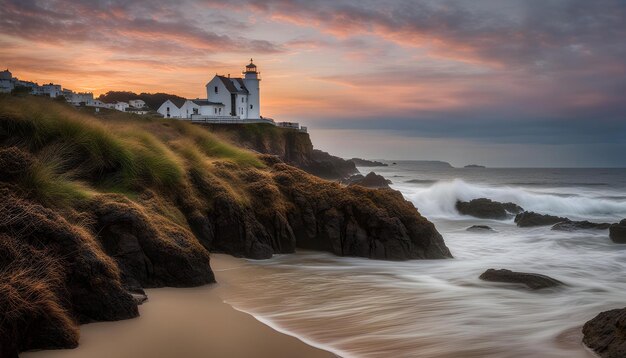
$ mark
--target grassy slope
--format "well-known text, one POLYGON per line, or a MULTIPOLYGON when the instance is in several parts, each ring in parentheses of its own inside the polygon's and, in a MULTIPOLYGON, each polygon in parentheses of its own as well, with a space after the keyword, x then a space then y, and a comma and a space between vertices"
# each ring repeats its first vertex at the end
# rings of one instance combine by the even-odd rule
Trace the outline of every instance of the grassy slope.
POLYGON ((38 201, 52 205, 72 205, 79 201, 99 193, 116 192, 132 197, 146 188, 164 191, 181 185, 185 179, 185 172, 190 169, 201 167, 209 172, 216 161, 228 161, 240 167, 262 168, 263 164, 254 154, 226 143, 205 130, 187 123, 168 120, 148 119, 118 112, 109 114, 100 118, 82 113, 67 105, 59 104, 43 98, 29 97, 24 98, 2 97, 0 101, 0 140, 4 146, 16 146, 29 152, 35 156, 37 163, 20 183, 21 187, 38 201))

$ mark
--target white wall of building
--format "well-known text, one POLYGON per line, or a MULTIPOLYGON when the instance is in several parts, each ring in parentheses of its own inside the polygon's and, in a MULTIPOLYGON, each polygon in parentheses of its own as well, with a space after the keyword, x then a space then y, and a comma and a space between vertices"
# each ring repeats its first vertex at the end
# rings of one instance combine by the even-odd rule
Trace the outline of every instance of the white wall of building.
POLYGON ((114 108, 119 111, 125 111, 129 106, 129 104, 125 102, 117 102, 114 108))
POLYGON ((79 105, 81 103, 85 103, 85 105, 89 106, 93 106, 94 104, 94 100, 93 93, 72 93, 70 94, 65 94, 66 96, 66 100, 71 103, 75 105, 79 105))
POLYGON ((62 95, 62 90, 61 85, 58 85, 50 83, 51 84, 46 84, 42 86, 41 87, 41 93, 42 95, 46 95, 52 98, 56 98, 58 96, 62 95))
POLYGON ((212 80, 208 82, 206 86, 207 92, 207 100, 211 102, 221 103, 225 106, 222 108, 222 115, 226 116, 230 116, 231 110, 231 96, 230 92, 219 77, 215 76, 212 80))
POLYGON ((181 113, 180 108, 179 108, 170 100, 168 100, 162 104, 157 111, 159 113, 165 118, 181 118, 181 113))

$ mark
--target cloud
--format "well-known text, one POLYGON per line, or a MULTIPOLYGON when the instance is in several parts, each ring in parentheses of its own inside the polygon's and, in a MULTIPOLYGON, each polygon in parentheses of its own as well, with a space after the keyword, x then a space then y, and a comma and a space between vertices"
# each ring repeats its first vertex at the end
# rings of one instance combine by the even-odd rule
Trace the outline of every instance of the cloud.
MULTIPOLYGON (((3 13, 0 19, 0 30, 3 34, 36 42, 59 44, 77 42, 87 42, 98 45, 102 48, 118 51, 122 49, 154 53, 158 54, 176 51, 195 54, 201 51, 274 53, 282 51, 279 46, 267 40, 246 38, 241 36, 219 33, 207 29, 206 24, 187 17, 185 10, 193 9, 193 4, 173 6, 167 2, 117 1, 87 1, 77 2, 66 0, 41 1, 29 0, 4 0, 3 5, 3 13)), ((213 23, 223 24, 225 20, 221 13, 213 23)))

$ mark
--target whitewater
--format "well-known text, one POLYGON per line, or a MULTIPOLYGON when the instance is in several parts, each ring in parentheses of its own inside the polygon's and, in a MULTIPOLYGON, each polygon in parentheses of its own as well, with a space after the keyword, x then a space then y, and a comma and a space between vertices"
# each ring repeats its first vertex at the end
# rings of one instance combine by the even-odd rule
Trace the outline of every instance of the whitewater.
MULTIPOLYGON (((238 309, 251 313, 260 320, 294 336, 344 357, 594 357, 582 344, 581 326, 601 311, 624 307, 626 256, 626 246, 613 243, 608 236, 608 230, 554 231, 548 227, 518 228, 512 220, 484 220, 461 215, 454 209, 455 201, 485 197, 493 200, 516 203, 529 211, 597 222, 616 222, 626 217, 626 169, 459 169, 436 163, 400 162, 374 170, 393 181, 392 187, 398 190, 435 224, 455 259, 395 262, 339 257, 324 253, 300 252, 294 255, 279 255, 267 261, 248 261, 239 269, 247 272, 227 288, 226 301, 238 309), (502 268, 548 275, 566 283, 564 287, 532 291, 512 285, 483 282, 477 277, 488 268, 502 268), (488 225, 494 229, 494 233, 466 231, 471 225, 488 225)), ((364 173, 371 168, 359 168, 364 173)))

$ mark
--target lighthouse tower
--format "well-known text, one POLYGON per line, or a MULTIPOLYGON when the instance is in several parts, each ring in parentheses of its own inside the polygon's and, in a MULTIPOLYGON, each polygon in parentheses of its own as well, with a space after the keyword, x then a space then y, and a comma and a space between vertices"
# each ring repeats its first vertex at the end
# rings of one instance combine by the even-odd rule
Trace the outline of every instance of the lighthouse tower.
POLYGON ((249 93, 247 97, 247 118, 252 119, 260 118, 260 90, 259 86, 260 78, 260 72, 257 71, 257 68, 252 59, 250 59, 250 63, 246 66, 244 72, 242 73, 244 77, 243 80, 246 87, 249 93))

